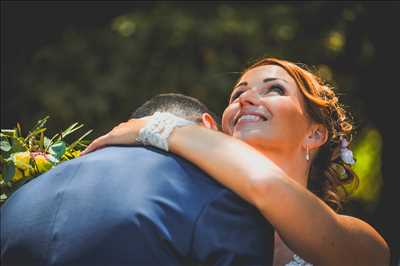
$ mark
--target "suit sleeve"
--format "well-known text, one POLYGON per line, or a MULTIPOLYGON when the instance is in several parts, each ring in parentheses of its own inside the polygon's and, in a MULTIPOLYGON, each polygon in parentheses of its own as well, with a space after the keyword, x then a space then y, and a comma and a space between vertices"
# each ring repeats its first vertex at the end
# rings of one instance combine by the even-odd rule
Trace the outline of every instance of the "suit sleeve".
POLYGON ((199 216, 193 234, 192 251, 192 258, 201 264, 208 265, 244 265, 248 266, 263 265, 272 265, 273 243, 274 230, 267 220, 259 213, 257 209, 245 202, 229 190, 224 189, 205 207, 199 216))

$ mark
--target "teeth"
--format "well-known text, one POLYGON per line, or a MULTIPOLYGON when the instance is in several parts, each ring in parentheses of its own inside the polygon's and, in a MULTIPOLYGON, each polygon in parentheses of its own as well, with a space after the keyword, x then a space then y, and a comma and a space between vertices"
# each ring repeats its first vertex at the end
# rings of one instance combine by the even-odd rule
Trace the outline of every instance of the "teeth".
POLYGON ((258 121, 263 119, 260 116, 256 115, 244 115, 242 116, 238 119, 238 122, 245 120, 248 121, 258 121))

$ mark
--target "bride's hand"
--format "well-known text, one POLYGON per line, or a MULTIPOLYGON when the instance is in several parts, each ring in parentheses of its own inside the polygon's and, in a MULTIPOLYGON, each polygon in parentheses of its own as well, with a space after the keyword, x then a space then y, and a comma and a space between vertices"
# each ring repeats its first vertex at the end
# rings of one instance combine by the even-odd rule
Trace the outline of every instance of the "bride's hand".
POLYGON ((137 136, 138 138, 139 131, 146 123, 150 118, 149 116, 138 119, 131 119, 126 122, 121 123, 117 126, 113 128, 110 132, 104 135, 97 138, 87 146, 87 148, 80 154, 83 155, 108 145, 119 144, 134 144, 136 141, 137 136))

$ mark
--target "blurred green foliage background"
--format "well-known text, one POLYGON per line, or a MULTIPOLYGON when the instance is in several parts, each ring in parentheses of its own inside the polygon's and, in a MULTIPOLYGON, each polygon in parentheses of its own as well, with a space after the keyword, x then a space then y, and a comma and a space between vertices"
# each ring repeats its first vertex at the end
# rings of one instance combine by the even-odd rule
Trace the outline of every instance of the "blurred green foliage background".
MULTIPOLYGON (((99 135, 119 121, 126 119, 130 112, 150 97, 160 92, 178 91, 197 97, 208 104, 216 112, 221 113, 227 103, 227 96, 240 73, 247 65, 264 56, 272 56, 306 64, 319 70, 326 79, 335 83, 340 94, 345 94, 341 99, 350 104, 362 123, 366 122, 363 103, 358 97, 361 76, 357 75, 357 69, 373 63, 375 48, 368 35, 368 29, 355 28, 359 21, 368 19, 370 9, 362 4, 338 5, 316 2, 299 4, 271 3, 229 4, 173 3, 160 2, 128 8, 101 26, 88 28, 60 28, 56 39, 46 42, 32 53, 18 73, 16 88, 5 103, 7 110, 17 110, 17 114, 9 113, 6 118, 7 122, 18 120, 28 123, 40 118, 45 114, 51 114, 54 129, 60 128, 71 121, 78 119, 95 128, 99 135)), ((86 19, 92 19, 89 12, 86 19)), ((52 22, 47 20, 49 28, 52 22)))
POLYGON ((14 38, 14 43, 5 41, 2 77, 2 127, 12 128, 17 121, 28 128, 38 119, 50 114, 49 130, 53 133, 76 121, 84 123, 87 129, 93 128, 92 138, 99 136, 126 119, 133 110, 150 97, 161 92, 180 92, 199 98, 215 112, 221 115, 233 85, 244 68, 263 56, 271 56, 306 64, 319 73, 336 87, 341 100, 350 108, 355 119, 356 134, 353 146, 357 161, 355 169, 360 175, 361 184, 349 206, 353 213, 379 224, 380 220, 375 218, 383 185, 382 172, 382 154, 385 141, 385 122, 380 119, 387 100, 378 93, 377 85, 382 84, 374 75, 383 75, 381 67, 388 63, 388 55, 395 55, 388 31, 395 27, 400 9, 398 3, 351 2, 347 3, 319 2, 221 2, 215 3, 193 2, 153 2, 125 3, 99 2, 91 4, 67 3, 51 4, 4 4, 2 13, 6 16, 3 38, 14 38), (14 36, 29 33, 30 23, 38 27, 49 28, 48 35, 27 35, 31 38, 43 38, 29 48, 29 40, 14 36), (24 41, 28 42, 27 51, 13 49, 13 45, 21 46, 24 41), (19 14, 20 21, 14 20, 11 14, 19 14), (371 105, 380 106, 381 110, 371 109, 371 105))

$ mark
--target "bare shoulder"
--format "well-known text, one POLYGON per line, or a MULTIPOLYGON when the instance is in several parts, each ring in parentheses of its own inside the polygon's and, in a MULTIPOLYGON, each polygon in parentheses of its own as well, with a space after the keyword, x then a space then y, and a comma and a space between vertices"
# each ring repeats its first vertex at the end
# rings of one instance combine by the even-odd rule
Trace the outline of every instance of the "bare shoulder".
POLYGON ((365 233, 372 236, 378 237, 383 239, 374 227, 368 223, 356 217, 347 215, 337 215, 338 219, 341 224, 346 230, 357 231, 361 233, 365 233))
POLYGON ((338 219, 340 223, 345 230, 350 233, 349 235, 355 236, 359 245, 357 248, 357 250, 362 252, 363 256, 368 256, 368 260, 373 261, 379 261, 380 265, 389 265, 390 261, 390 251, 389 247, 387 243, 381 235, 373 226, 366 222, 361 219, 352 216, 346 215, 338 215, 338 219))

